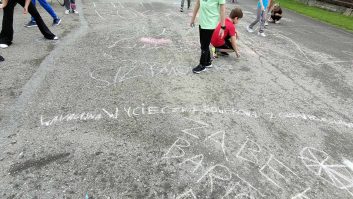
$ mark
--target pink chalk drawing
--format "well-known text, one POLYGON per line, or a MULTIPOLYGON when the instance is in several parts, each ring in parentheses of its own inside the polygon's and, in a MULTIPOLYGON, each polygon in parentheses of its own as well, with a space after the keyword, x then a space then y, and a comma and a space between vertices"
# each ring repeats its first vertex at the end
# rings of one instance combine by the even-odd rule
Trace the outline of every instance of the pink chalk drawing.
POLYGON ((170 44, 173 42, 169 39, 165 39, 163 38, 159 39, 150 37, 143 37, 139 40, 142 42, 147 44, 158 45, 165 45, 170 44))

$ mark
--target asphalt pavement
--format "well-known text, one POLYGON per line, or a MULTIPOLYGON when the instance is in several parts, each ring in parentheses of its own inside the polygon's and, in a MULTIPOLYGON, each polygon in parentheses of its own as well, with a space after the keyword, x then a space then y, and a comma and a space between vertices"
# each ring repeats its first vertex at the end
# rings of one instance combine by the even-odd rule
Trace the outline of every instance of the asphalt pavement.
POLYGON ((302 199, 353 199, 353 34, 313 20, 286 10, 280 24, 270 24, 266 29, 264 38, 246 31, 246 27, 255 19, 256 1, 241 1, 237 4, 227 3, 227 14, 236 5, 243 9, 244 17, 237 26, 241 56, 238 60, 234 54, 213 60, 213 67, 200 74, 193 74, 191 69, 197 65, 200 55, 198 29, 188 27, 192 11, 179 12, 180 2, 176 0, 121 0, 101 1, 76 0, 79 14, 64 15, 64 9, 55 1, 51 2, 62 20, 62 24, 51 28, 52 18, 40 7, 40 12, 52 31, 61 38, 57 41, 44 40, 37 28, 27 28, 22 25, 30 19, 23 15, 21 6, 16 6, 14 23, 15 33, 14 44, 0 52, 5 59, 0 65, 0 198, 9 199, 86 198, 99 199, 114 198, 204 199, 228 198, 273 199, 279 198, 302 199))

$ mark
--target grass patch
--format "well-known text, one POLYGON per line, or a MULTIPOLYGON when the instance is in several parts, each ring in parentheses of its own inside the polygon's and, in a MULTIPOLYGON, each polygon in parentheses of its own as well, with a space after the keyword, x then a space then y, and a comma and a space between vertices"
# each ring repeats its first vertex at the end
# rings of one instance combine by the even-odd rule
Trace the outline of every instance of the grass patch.
POLYGON ((310 17, 329 24, 345 29, 349 31, 353 32, 353 17, 349 16, 346 16, 342 14, 325 10, 320 8, 314 7, 309 6, 303 3, 298 2, 294 0, 275 0, 280 3, 281 7, 291 10, 296 12, 310 17))

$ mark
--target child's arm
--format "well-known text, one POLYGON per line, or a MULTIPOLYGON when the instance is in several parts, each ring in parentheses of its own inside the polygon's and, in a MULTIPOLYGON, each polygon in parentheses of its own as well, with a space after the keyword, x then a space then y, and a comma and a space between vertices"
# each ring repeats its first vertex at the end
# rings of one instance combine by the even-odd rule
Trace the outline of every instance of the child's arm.
POLYGON ((0 4, 0 9, 2 9, 6 7, 8 3, 8 0, 2 0, 2 4, 0 4))
POLYGON ((196 0, 195 7, 194 8, 192 17, 190 25, 192 27, 194 27, 196 15, 197 15, 200 5, 200 0, 196 0))
POLYGON ((28 12, 28 8, 31 1, 32 0, 25 0, 25 4, 23 14, 27 14, 28 12))
MULTIPOLYGON (((221 27, 226 27, 225 26, 225 4, 221 4, 220 7, 220 19, 221 27)), ((219 35, 222 39, 224 36, 224 30, 225 29, 221 28, 219 32, 219 35)))
POLYGON ((235 52, 237 57, 239 58, 240 56, 238 47, 236 41, 236 36, 231 36, 231 43, 233 48, 235 52))

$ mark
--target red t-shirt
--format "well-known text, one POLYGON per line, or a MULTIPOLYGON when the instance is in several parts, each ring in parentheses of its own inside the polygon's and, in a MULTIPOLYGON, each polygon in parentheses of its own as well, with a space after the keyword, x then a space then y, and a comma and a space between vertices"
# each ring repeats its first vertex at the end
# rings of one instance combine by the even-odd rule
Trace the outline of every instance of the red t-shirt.
POLYGON ((211 40, 211 44, 215 47, 219 47, 225 44, 225 38, 233 36, 235 36, 236 32, 235 26, 232 21, 228 18, 226 18, 225 23, 226 29, 224 30, 224 34, 223 38, 220 38, 219 33, 221 28, 221 24, 220 22, 214 31, 211 40))

